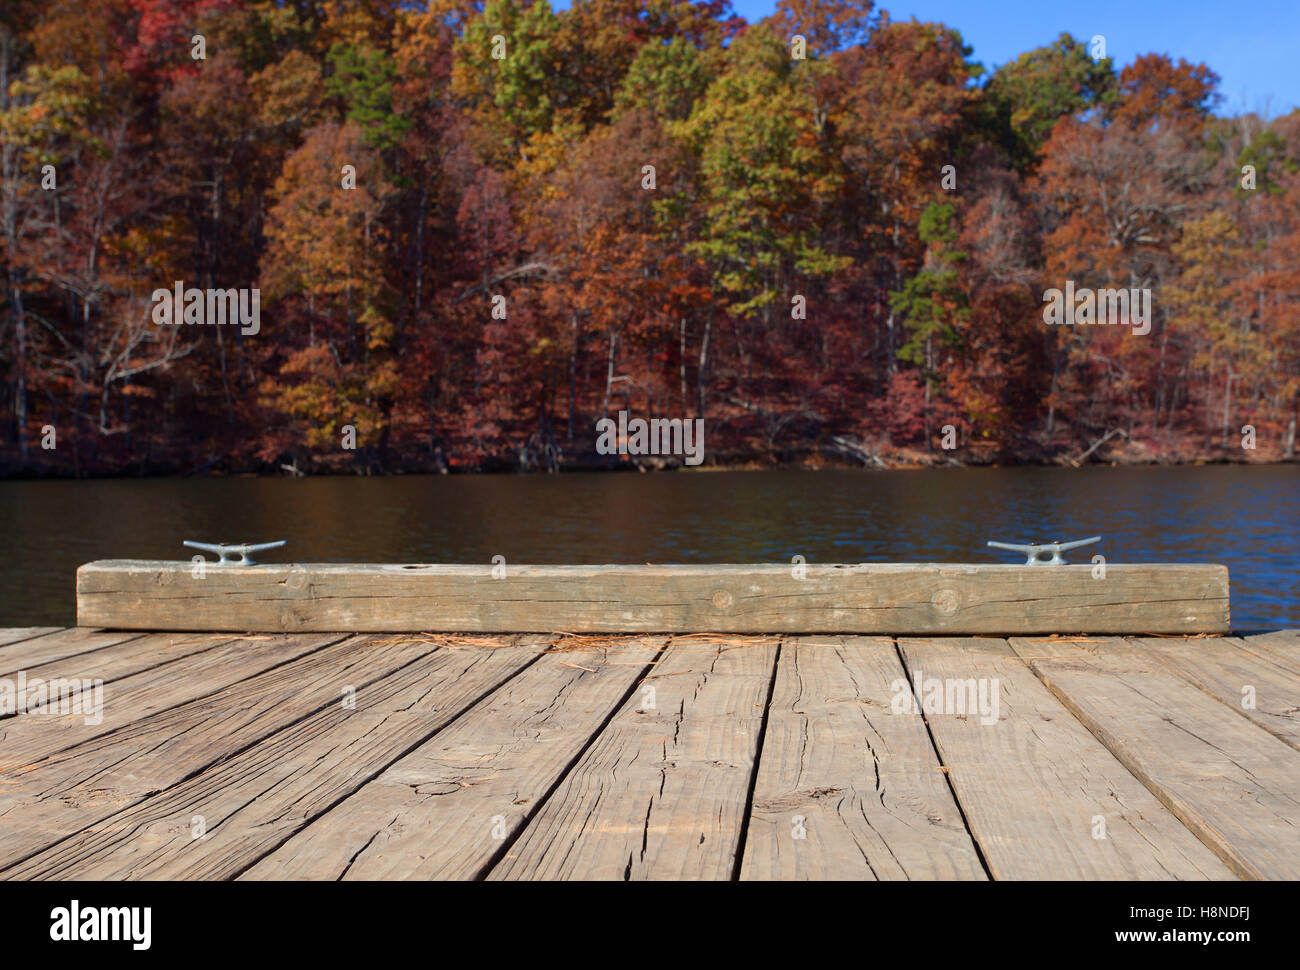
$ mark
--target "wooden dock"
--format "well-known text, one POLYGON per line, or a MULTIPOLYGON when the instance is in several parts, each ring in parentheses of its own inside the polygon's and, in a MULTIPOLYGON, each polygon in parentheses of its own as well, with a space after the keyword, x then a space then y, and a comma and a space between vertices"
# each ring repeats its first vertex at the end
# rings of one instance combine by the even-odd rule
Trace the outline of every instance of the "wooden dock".
POLYGON ((77 628, 0 630, 0 694, 21 677, 30 701, 0 720, 0 877, 7 879, 701 879, 705 880, 1298 879, 1300 873, 1300 631, 1240 637, 1074 637, 942 638, 822 635, 553 635, 133 633, 77 628), (71 679, 102 681, 102 711, 56 713, 53 684, 71 679), (30 700, 34 683, 48 690, 44 707, 30 700))

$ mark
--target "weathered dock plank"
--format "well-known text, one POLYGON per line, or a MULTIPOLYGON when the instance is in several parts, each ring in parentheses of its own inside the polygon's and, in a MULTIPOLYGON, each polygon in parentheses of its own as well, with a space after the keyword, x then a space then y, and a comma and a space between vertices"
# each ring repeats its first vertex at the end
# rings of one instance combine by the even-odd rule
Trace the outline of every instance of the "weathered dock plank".
POLYGON ((338 701, 267 736, 246 750, 113 815, 2 872, 6 879, 232 879, 266 853, 267 847, 287 839, 312 820, 348 796, 538 656, 537 644, 492 649, 440 650, 427 653, 356 690, 352 708, 338 701))
POLYGON ((1285 630, 1247 636, 1242 638, 1242 649, 1269 663, 1277 664, 1300 675, 1300 631, 1285 630))
POLYGON ((1198 639, 1188 641, 1142 638, 1135 642, 1156 656, 1171 670, 1300 752, 1300 670, 1268 655, 1248 651, 1242 640, 1235 638, 1198 639))
POLYGON ((113 649, 99 648, 38 665, 23 667, 28 679, 39 678, 48 681, 58 678, 85 680, 101 680, 107 685, 128 676, 210 649, 230 640, 230 635, 160 634, 137 634, 126 636, 119 632, 115 634, 99 634, 113 649))
POLYGON ((493 879, 730 879, 734 873, 745 819, 748 792, 777 653, 776 640, 746 643, 731 639, 682 638, 671 641, 655 670, 630 697, 486 878, 493 879))
MULTIPOLYGON (((1036 674, 1064 704, 1142 783, 1241 878, 1297 880, 1300 870, 1300 753, 1164 667, 1147 651, 1123 640, 1107 638, 1089 646, 1087 659, 1046 657, 1029 650, 1023 654, 1036 674)), ((1012 646, 1021 651, 1026 644, 1016 639, 1012 646)))
POLYGON ((250 868, 241 879, 474 879, 484 874, 494 859, 512 841, 635 684, 655 667, 650 666, 666 642, 662 637, 620 641, 611 647, 548 653, 420 747, 250 868))
POLYGON ((56 627, 28 627, 24 628, 7 628, 0 631, 0 646, 6 645, 66 630, 68 628, 56 627))
MULTIPOLYGON (((951 684, 953 702, 965 695, 965 709, 925 715, 971 831, 995 879, 1231 879, 1234 874, 1200 842, 1046 690, 1003 639, 913 639, 898 640, 912 683, 920 679, 922 706, 934 680, 940 686, 946 708, 951 684), (999 693, 997 721, 971 708, 969 687, 984 687, 991 700, 995 679, 999 693)), ((1071 649, 1069 645, 1029 641, 1029 647, 1055 654, 1071 649)))
POLYGON ((939 761, 920 715, 893 713, 890 686, 905 676, 892 640, 862 637, 794 637, 783 641, 757 776, 741 874, 742 880, 802 879, 897 880, 987 878, 940 767, 939 761))
POLYGON ((0 773, 0 872, 29 855, 33 844, 47 844, 97 824, 121 810, 246 749, 274 733, 325 708, 338 705, 346 689, 359 691, 437 648, 435 644, 419 642, 397 645, 370 642, 373 638, 358 637, 339 642, 218 691, 133 722, 35 763, 0 773))
POLYGON ((10 677, 22 670, 30 671, 34 668, 87 654, 140 638, 140 634, 89 628, 60 629, 31 638, 22 638, 5 646, 0 647, 0 676, 10 677))
POLYGON ((47 643, 30 675, 97 673, 106 681, 101 723, 47 706, 0 720, 0 878, 215 879, 819 879, 1170 879, 1291 878, 1300 872, 1300 757, 1293 730, 1300 665, 1300 636, 1293 631, 1239 638, 1115 638, 1095 636, 984 638, 692 635, 559 635, 149 634, 54 631, 9 644, 47 643), (1255 688, 1256 709, 1239 708, 1245 686, 1255 688), (922 716, 910 707, 918 676, 922 716))
POLYGON ((104 561, 82 565, 77 574, 79 623, 120 629, 297 632, 318 631, 611 632, 1018 634, 1083 631, 1138 634, 1228 632, 1228 572, 1224 566, 1187 564, 1064 566, 939 564, 783 565, 507 566, 437 565, 291 564, 222 567, 210 564, 197 576, 188 562, 104 561))
POLYGON ((35 717, 0 720, 0 774, 18 769, 156 714, 216 692, 309 653, 345 639, 345 634, 288 634, 233 638, 226 635, 161 634, 150 636, 148 640, 183 639, 194 651, 105 685, 102 719, 93 724, 79 713, 53 713, 46 706, 37 710, 35 717))

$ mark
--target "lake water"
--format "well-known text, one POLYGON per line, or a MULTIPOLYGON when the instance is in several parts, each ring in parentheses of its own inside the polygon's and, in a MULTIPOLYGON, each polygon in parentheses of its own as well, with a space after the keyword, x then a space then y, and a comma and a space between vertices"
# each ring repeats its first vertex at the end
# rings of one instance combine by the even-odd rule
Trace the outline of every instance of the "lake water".
POLYGON ((510 563, 703 563, 788 562, 797 553, 811 562, 1014 562, 1018 556, 985 548, 988 538, 1014 542, 1068 540, 1102 534, 1102 544, 1077 551, 1071 561, 1086 562, 1098 551, 1110 562, 1218 562, 1230 566, 1234 631, 1300 626, 1300 465, 1283 466, 1128 467, 721 472, 567 474, 555 476, 416 476, 387 478, 185 479, 0 482, 0 626, 69 625, 75 621, 75 569, 80 563, 103 558, 189 559, 181 539, 236 542, 288 539, 288 547, 266 556, 268 561, 317 561, 487 563, 500 554, 510 563))

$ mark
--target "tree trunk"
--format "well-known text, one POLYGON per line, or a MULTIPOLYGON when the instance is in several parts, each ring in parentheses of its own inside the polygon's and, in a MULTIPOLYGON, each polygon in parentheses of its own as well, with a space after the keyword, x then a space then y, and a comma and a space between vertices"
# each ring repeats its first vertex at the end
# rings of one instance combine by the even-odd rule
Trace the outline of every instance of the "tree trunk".
POLYGON ((602 417, 607 416, 612 387, 614 371, 615 350, 617 342, 617 334, 610 330, 608 343, 607 376, 602 409, 602 417))
POLYGON ((683 419, 686 415, 687 401, 686 340, 686 319, 683 315, 680 321, 679 328, 679 366, 681 405, 683 419))
POLYGON ((1221 428, 1221 447, 1227 448, 1228 444, 1232 386, 1236 376, 1229 366, 1227 370, 1224 397, 1221 428))
POLYGON ((14 402, 16 430, 20 457, 25 462, 28 457, 27 424, 27 391, 25 370, 27 357, 25 315, 22 298, 22 292, 17 269, 11 265, 9 272, 9 282, 11 309, 15 333, 14 386, 14 402))
POLYGON ((423 183, 421 188, 420 201, 417 211, 415 283, 414 310, 418 318, 422 303, 424 246, 424 232, 425 214, 427 209, 428 193, 427 183, 423 183))
POLYGON ((1055 405, 1059 374, 1060 354, 1059 348, 1054 348, 1052 377, 1049 389, 1049 405, 1045 430, 1047 437, 1052 434, 1054 429, 1055 405))
POLYGON ((571 349, 569 363, 569 410, 567 439, 571 447, 574 441, 574 432, 576 421, 576 370, 578 347, 578 327, 576 314, 571 314, 571 349))
POLYGON ((704 418, 706 405, 705 394, 706 369, 709 343, 711 332, 711 317, 706 319, 704 332, 701 344, 697 374, 697 417, 704 418))
POLYGON ((931 381, 930 376, 933 372, 932 338, 927 335, 925 348, 926 372, 924 376, 925 383, 924 404, 923 425, 927 451, 933 453, 933 447, 931 417, 931 381))

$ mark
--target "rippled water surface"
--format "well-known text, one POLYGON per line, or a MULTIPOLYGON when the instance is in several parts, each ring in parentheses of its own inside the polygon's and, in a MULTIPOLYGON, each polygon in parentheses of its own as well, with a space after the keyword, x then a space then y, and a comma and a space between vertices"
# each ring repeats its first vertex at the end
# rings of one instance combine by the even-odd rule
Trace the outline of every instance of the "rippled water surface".
POLYGON ((1149 468, 1098 467, 865 471, 789 471, 281 479, 190 479, 0 482, 0 626, 73 624, 77 565, 101 558, 183 559, 191 555, 180 540, 237 541, 287 539, 290 546, 270 558, 297 561, 488 562, 498 554, 511 563, 783 562, 800 553, 811 563, 884 561, 1011 562, 1017 557, 985 549, 985 540, 1046 541, 1103 535, 1103 544, 1075 554, 1082 563, 1098 550, 1111 562, 1219 562, 1230 566, 1234 630, 1300 627, 1300 465, 1149 468))

